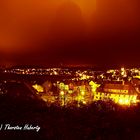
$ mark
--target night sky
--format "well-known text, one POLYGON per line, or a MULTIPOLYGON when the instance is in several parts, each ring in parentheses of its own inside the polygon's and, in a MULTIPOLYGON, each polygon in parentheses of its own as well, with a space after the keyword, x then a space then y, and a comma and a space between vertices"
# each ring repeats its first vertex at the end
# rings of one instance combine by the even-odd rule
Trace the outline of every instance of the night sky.
POLYGON ((7 0, 5 1, 0 1, 0 64, 8 66, 19 64, 22 65, 30 64, 35 65, 56 65, 60 64, 69 65, 90 64, 96 66, 110 66, 117 65, 130 66, 134 65, 136 66, 140 65, 140 7, 140 0, 19 0, 7 0))

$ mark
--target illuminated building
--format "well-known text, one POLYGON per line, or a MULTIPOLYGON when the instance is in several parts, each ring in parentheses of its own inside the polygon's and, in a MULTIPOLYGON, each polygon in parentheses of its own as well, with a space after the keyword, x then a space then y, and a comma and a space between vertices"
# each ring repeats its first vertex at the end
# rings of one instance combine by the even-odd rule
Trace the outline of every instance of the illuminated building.
POLYGON ((43 93, 44 92, 44 88, 40 85, 36 84, 32 86, 37 92, 38 93, 43 93))
POLYGON ((114 101, 116 103, 123 105, 129 105, 137 103, 137 98, 138 94, 135 89, 130 83, 128 84, 116 84, 110 83, 112 84, 105 84, 101 87, 96 90, 98 91, 94 93, 94 100, 103 100, 110 99, 114 101))

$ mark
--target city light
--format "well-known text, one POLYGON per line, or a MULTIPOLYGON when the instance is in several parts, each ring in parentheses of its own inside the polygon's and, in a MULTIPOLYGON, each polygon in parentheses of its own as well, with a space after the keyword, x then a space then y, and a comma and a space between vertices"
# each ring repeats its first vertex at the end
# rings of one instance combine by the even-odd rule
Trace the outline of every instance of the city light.
POLYGON ((62 90, 60 93, 61 96, 64 96, 65 94, 64 90, 63 92, 62 90))
POLYGON ((37 93, 44 92, 44 88, 40 85, 36 84, 32 86, 36 91, 37 89, 37 93))
POLYGON ((40 95, 42 99, 48 103, 53 103, 57 102, 58 103, 62 106, 66 106, 69 104, 73 104, 73 102, 78 102, 78 106, 80 106, 80 104, 88 105, 96 101, 100 100, 104 101, 111 100, 115 103, 124 106, 128 106, 135 105, 139 102, 138 98, 140 93, 139 84, 140 82, 138 82, 140 75, 140 69, 132 68, 134 69, 127 69, 123 67, 119 69, 113 69, 105 71, 93 71, 92 69, 86 70, 81 70, 79 69, 73 70, 58 68, 49 68, 43 69, 39 68, 35 69, 36 68, 20 69, 13 69, 7 70, 9 69, 2 71, 5 73, 10 73, 20 75, 24 74, 25 75, 36 75, 36 76, 40 75, 45 77, 46 76, 53 76, 57 78, 57 80, 52 82, 51 80, 47 80, 42 84, 33 84, 32 86, 36 91, 36 93, 40 95), (64 77, 58 80, 58 76, 62 76, 64 77), (129 72, 129 76, 127 75, 129 72), (125 82, 124 80, 125 77, 125 82))

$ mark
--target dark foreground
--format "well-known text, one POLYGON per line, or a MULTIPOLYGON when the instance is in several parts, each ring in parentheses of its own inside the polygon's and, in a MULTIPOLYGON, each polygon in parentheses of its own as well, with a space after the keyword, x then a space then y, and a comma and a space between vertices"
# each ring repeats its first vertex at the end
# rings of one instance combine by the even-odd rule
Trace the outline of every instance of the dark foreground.
POLYGON ((39 132, 33 130, 29 131, 11 130, 0 130, 0 139, 4 140, 7 139, 36 139, 41 140, 39 139, 54 140, 111 140, 140 140, 140 105, 135 107, 127 108, 123 108, 116 105, 111 102, 106 103, 101 101, 92 104, 87 107, 85 106, 78 108, 72 107, 66 108, 62 108, 54 106, 47 107, 42 104, 42 108, 34 107, 32 105, 33 103, 27 105, 27 103, 23 105, 12 103, 12 101, 8 104, 1 105, 0 114, 0 124, 10 124, 14 126, 19 125, 31 124, 35 126, 40 126, 41 128, 39 132), (6 108, 10 106, 10 109, 6 108))

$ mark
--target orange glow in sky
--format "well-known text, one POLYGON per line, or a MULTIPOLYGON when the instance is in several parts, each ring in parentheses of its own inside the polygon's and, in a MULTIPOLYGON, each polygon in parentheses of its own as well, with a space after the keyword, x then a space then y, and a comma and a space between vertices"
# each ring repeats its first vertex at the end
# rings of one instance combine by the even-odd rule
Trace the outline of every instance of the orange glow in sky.
MULTIPOLYGON (((41 1, 35 0, 7 0, 5 1, 0 1, 0 54, 11 56, 17 54, 30 53, 37 52, 42 49, 45 49, 46 53, 51 50, 65 50, 64 48, 70 45, 71 42, 75 42, 73 44, 81 42, 84 40, 88 42, 87 48, 93 51, 102 45, 96 44, 95 43, 96 38, 100 39, 99 43, 104 41, 101 40, 105 40, 110 37, 115 33, 117 37, 123 33, 130 32, 135 32, 139 31, 140 19, 139 15, 140 11, 138 6, 139 2, 138 0, 39 0, 41 1), (93 50, 92 50, 91 46, 94 46, 93 50)), ((127 38, 130 36, 125 36, 126 40, 131 40, 127 38)))

